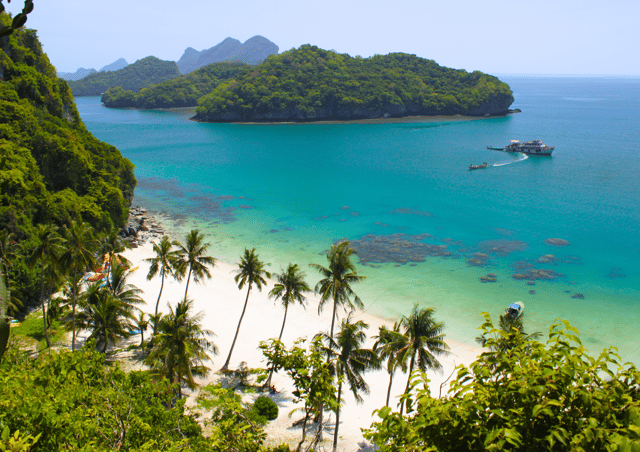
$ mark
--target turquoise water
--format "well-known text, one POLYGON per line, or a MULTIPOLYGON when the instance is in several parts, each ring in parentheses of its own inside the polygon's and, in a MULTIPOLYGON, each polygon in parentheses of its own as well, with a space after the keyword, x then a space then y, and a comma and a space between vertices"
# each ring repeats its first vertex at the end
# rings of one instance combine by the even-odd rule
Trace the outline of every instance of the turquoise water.
MULTIPOLYGON (((595 353, 608 346, 617 345, 624 359, 640 363, 640 271, 638 267, 640 243, 640 79, 617 79, 501 77, 514 89, 515 107, 524 112, 501 118, 393 124, 268 125, 200 124, 188 120, 188 112, 113 110, 102 107, 97 97, 76 99, 83 121, 95 136, 118 147, 136 166, 136 203, 170 216, 182 231, 199 226, 209 237, 214 255, 234 264, 245 247, 254 247, 275 272, 288 263, 325 263, 324 252, 339 238, 358 241, 366 281, 355 288, 370 311, 391 318, 408 312, 414 302, 435 307, 437 318, 445 322, 449 338, 472 344, 484 310, 497 317, 512 300, 525 302, 528 330, 545 332, 556 317, 567 319, 579 329, 585 345, 595 353), (529 157, 486 150, 487 145, 502 147, 511 139, 536 139, 556 146, 553 157, 529 157), (510 276, 533 269, 554 270, 557 278, 536 281, 534 287, 510 276), (567 239, 569 246, 557 247, 545 243, 548 238, 567 239), (467 171, 468 164, 489 163, 488 169, 467 171), (479 282, 488 273, 497 274, 497 283, 479 282), (484 253, 478 267, 468 262, 478 253, 484 253), (551 262, 538 262, 542 256, 553 254, 551 262), (585 299, 570 298, 579 292, 585 299)), ((308 281, 313 285, 319 278, 308 269, 308 281)))

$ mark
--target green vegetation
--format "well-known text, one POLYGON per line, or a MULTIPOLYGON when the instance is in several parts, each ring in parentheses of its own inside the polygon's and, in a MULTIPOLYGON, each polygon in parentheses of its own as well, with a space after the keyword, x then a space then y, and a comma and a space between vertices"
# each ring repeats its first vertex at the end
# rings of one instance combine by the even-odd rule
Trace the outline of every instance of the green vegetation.
POLYGON ((402 53, 379 55, 364 59, 321 49, 315 46, 304 45, 299 48, 271 56, 262 64, 230 81, 219 86, 212 92, 199 100, 196 119, 202 121, 264 121, 350 119, 391 116, 424 115, 480 115, 505 113, 513 101, 512 93, 508 85, 489 75, 476 71, 471 73, 442 67, 433 61, 402 53))
POLYGON ((125 90, 130 90, 136 92, 151 85, 160 83, 180 76, 177 64, 172 61, 164 61, 152 56, 140 60, 117 71, 108 71, 91 74, 80 80, 68 82, 74 96, 89 96, 100 95, 109 89, 115 87, 120 87, 125 90))
MULTIPOLYGON (((37 237, 37 226, 50 224, 59 227, 76 222, 86 222, 99 234, 124 226, 135 183, 132 164, 114 147, 99 141, 87 130, 80 118, 67 83, 56 77, 56 72, 43 51, 34 30, 20 29, 3 38, 0 50, 0 70, 2 77, 0 84, 0 229, 13 234, 12 244, 20 249, 21 259, 14 259, 8 270, 8 287, 13 300, 18 300, 25 306, 41 304, 42 274, 41 261, 28 266, 26 260, 42 242, 37 237)), ((7 13, 1 13, 0 23, 6 27, 12 22, 7 13)))
POLYGON ((197 106, 198 99, 214 90, 221 83, 236 78, 249 71, 251 67, 247 64, 238 62, 219 62, 214 63, 182 76, 143 88, 138 92, 124 89, 121 85, 105 90, 101 100, 106 107, 115 108, 131 107, 144 109, 163 108, 193 107, 197 106))
POLYGON ((277 405, 269 397, 259 396, 255 401, 253 405, 253 410, 259 415, 264 417, 268 420, 274 420, 278 417, 279 409, 277 405))
POLYGON ((615 349, 604 350, 597 358, 590 357, 581 344, 576 330, 566 322, 556 322, 550 328, 547 344, 533 340, 523 342, 521 333, 515 329, 508 331, 494 328, 490 317, 485 312, 486 322, 482 327, 488 348, 470 368, 461 368, 448 393, 442 398, 431 397, 425 375, 415 374, 411 384, 416 393, 405 397, 410 413, 404 416, 386 407, 376 412, 380 418, 365 435, 383 451, 543 451, 640 451, 640 373, 632 364, 621 366, 615 349), (519 344, 507 351, 501 350, 501 340, 519 344))

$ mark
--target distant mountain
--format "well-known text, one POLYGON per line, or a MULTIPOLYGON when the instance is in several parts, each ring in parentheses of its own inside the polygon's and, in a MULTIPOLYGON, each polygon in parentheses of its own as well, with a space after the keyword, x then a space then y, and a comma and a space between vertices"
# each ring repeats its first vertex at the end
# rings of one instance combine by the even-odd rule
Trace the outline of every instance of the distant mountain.
POLYGON ((59 72, 58 77, 68 81, 76 81, 81 79, 89 75, 98 72, 92 68, 88 69, 84 68, 80 68, 75 72, 59 72))
POLYGON ((105 92, 110 88, 119 86, 126 90, 137 92, 141 89, 180 76, 177 64, 173 61, 165 61, 152 56, 140 60, 117 71, 110 71, 95 73, 88 76, 81 80, 68 82, 74 96, 84 96, 99 95, 105 92))
POLYGON ((270 55, 278 53, 279 47, 269 40, 261 36, 255 36, 243 43, 238 40, 230 37, 213 47, 200 52, 190 47, 186 49, 183 55, 177 63, 181 73, 186 74, 200 68, 216 62, 229 61, 236 61, 251 64, 258 64, 265 60, 270 55))
POLYGON ((124 68, 128 65, 127 61, 123 58, 120 58, 114 62, 101 68, 98 72, 112 71, 116 71, 124 68))

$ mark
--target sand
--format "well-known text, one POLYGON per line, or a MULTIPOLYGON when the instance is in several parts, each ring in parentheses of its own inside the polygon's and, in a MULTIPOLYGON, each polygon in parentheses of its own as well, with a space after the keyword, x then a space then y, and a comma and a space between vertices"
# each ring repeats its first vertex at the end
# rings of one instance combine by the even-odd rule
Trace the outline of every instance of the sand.
MULTIPOLYGON (((213 339, 220 352, 207 364, 211 371, 207 377, 199 381, 200 385, 223 380, 217 372, 226 360, 238 323, 246 295, 246 288, 239 290, 234 280, 238 265, 218 261, 211 271, 211 278, 200 284, 190 282, 188 297, 194 301, 194 312, 205 312, 202 327, 213 331, 216 335, 213 339)), ((244 360, 250 368, 266 368, 266 362, 258 346, 261 341, 277 337, 282 324, 284 309, 267 296, 275 282, 270 279, 262 291, 252 290, 229 368, 234 370, 244 360)), ((368 428, 377 418, 372 411, 384 406, 389 379, 388 373, 384 370, 368 372, 365 378, 370 388, 370 394, 364 396, 364 402, 358 405, 350 392, 345 394, 341 417, 338 451, 374 450, 372 446, 364 440, 361 429, 368 428)), ((290 417, 291 411, 300 406, 293 403, 293 386, 286 374, 275 374, 272 381, 279 393, 270 396, 280 407, 279 417, 266 426, 268 444, 279 444, 283 441, 295 446, 301 437, 301 427, 292 427, 292 423, 302 417, 300 410, 290 417)), ((309 293, 307 309, 297 305, 290 307, 282 340, 288 346, 293 345, 294 341, 302 337, 310 339, 318 332, 328 332, 331 322, 330 306, 318 315, 318 296, 309 293)), ((134 269, 128 281, 142 290, 142 297, 146 302, 140 309, 153 314, 160 287, 160 278, 146 279, 150 265, 143 260, 154 256, 151 241, 123 253, 131 262, 134 269)), ((433 395, 437 397, 441 390, 440 386, 452 373, 457 365, 469 365, 481 352, 480 348, 447 341, 452 353, 440 360, 444 368, 438 373, 432 371, 428 373, 431 379, 430 387, 433 395)), ((185 281, 179 282, 167 277, 160 304, 160 312, 168 312, 167 303, 176 304, 184 295, 185 281)), ((359 311, 354 318, 368 323, 369 347, 374 343, 371 337, 377 335, 379 326, 384 325, 391 327, 393 323, 359 311)), ((394 408, 407 382, 407 376, 401 372, 397 372, 394 378, 391 404, 394 408)), ((326 430, 324 448, 329 450, 333 436, 334 416, 331 412, 326 430)), ((305 270, 309 284, 312 288, 320 277, 311 268, 305 270)), ((197 390, 189 394, 189 403, 193 402, 197 394, 197 390)), ((449 383, 444 383, 442 394, 446 392, 449 383)), ((259 394, 249 394, 247 400, 254 398, 259 394)), ((345 316, 345 312, 339 312, 340 319, 345 316)))

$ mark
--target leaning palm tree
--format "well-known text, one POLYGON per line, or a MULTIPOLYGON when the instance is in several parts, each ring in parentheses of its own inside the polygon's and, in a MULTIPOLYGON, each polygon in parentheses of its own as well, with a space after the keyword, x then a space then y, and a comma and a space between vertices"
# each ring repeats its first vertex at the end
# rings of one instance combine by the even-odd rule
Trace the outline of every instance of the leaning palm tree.
POLYGON ((38 241, 38 245, 34 249, 31 255, 27 257, 27 263, 31 268, 40 262, 40 297, 44 326, 44 331, 47 347, 51 348, 51 343, 48 332, 48 328, 47 315, 45 307, 46 298, 45 295, 45 268, 49 265, 53 265, 57 259, 61 249, 62 238, 58 233, 58 228, 53 224, 46 225, 38 224, 35 236, 38 241))
POLYGON ((347 382, 357 402, 363 402, 360 393, 369 394, 369 387, 362 376, 367 370, 379 368, 379 359, 373 350, 363 348, 366 338, 365 330, 369 327, 363 320, 351 323, 351 313, 342 321, 341 326, 335 337, 323 334, 323 339, 326 345, 325 350, 330 358, 332 373, 338 378, 338 403, 336 411, 336 420, 334 432, 333 451, 336 452, 340 419, 340 411, 343 381, 347 382))
MULTIPOLYGON (((306 301, 305 293, 311 290, 305 281, 305 273, 301 271, 297 264, 289 264, 286 270, 275 276, 277 282, 269 293, 269 297, 276 300, 280 299, 285 311, 283 321, 278 340, 281 341, 287 317, 288 309, 289 305, 297 303, 305 307, 306 301)), ((271 385, 273 370, 271 370, 265 385, 268 389, 271 385)))
MULTIPOLYGON (((408 369, 409 374, 407 384, 405 390, 405 394, 409 392, 411 375, 416 367, 425 373, 428 369, 432 369, 436 370, 442 367, 436 356, 443 356, 448 354, 449 346, 445 343, 443 334, 444 324, 441 322, 436 322, 433 318, 434 308, 430 308, 418 309, 417 302, 413 308, 411 313, 408 317, 404 316, 400 321, 400 325, 401 333, 408 337, 405 345, 398 350, 398 361, 404 363, 405 367, 408 360, 409 364, 408 369)), ((404 403, 401 403, 400 413, 403 414, 404 403)))
POLYGON ((98 242, 92 237, 92 230, 90 226, 85 223, 80 223, 72 222, 69 227, 64 229, 64 247, 66 251, 60 256, 59 262, 70 274, 70 281, 72 300, 72 350, 75 350, 76 332, 76 327, 75 323, 76 313, 76 309, 80 276, 85 272, 86 268, 91 266, 95 261, 94 253, 98 246, 98 242))
POLYGON ((111 279, 107 281, 105 287, 111 294, 114 297, 121 302, 123 306, 129 313, 132 318, 135 316, 136 306, 145 302, 139 295, 143 292, 134 285, 128 283, 127 281, 130 271, 120 266, 117 266, 112 269, 111 279))
POLYGON ((151 366, 155 373, 168 378, 170 382, 178 385, 178 396, 182 397, 182 384, 185 383, 191 390, 196 387, 194 376, 205 376, 209 369, 202 363, 210 358, 208 351, 217 356, 218 350, 214 343, 207 339, 215 334, 201 327, 201 322, 204 317, 204 313, 192 314, 193 301, 184 298, 174 308, 168 303, 169 313, 161 317, 151 350, 147 358, 146 363, 151 366))
POLYGON ((408 337, 400 332, 400 322, 395 322, 393 328, 389 329, 384 326, 379 327, 379 335, 375 337, 376 341, 374 344, 373 350, 377 353, 380 360, 386 363, 386 369, 390 376, 385 406, 389 406, 390 397, 393 379, 395 372, 399 367, 404 372, 406 372, 406 363, 399 360, 399 352, 408 345, 408 337))
MULTIPOLYGON (((156 256, 144 260, 150 263, 150 268, 146 280, 150 280, 158 274, 161 276, 161 285, 155 308, 155 318, 157 318, 159 305, 165 281, 165 276, 169 276, 180 277, 176 270, 179 258, 179 254, 178 250, 171 250, 175 246, 179 246, 178 241, 171 242, 167 236, 163 236, 160 243, 153 243, 153 250, 156 256)), ((155 335, 157 327, 157 323, 153 321, 153 331, 155 335)))
POLYGON ((320 313, 327 301, 333 300, 332 322, 331 323, 330 335, 333 336, 334 326, 338 305, 350 310, 357 308, 363 309, 364 307, 360 299, 352 290, 351 285, 364 279, 366 277, 358 275, 355 266, 351 260, 351 256, 355 254, 355 250, 351 248, 348 241, 343 241, 331 247, 330 251, 326 255, 329 262, 329 267, 327 268, 317 264, 310 264, 312 268, 316 269, 324 278, 318 282, 314 291, 322 296, 318 308, 320 313))
POLYGON ((221 370, 227 370, 238 335, 243 318, 246 310, 251 289, 254 284, 260 292, 266 283, 265 277, 269 278, 271 276, 269 272, 264 269, 265 264, 259 260, 254 247, 251 251, 245 248, 244 256, 241 256, 241 261, 238 265, 239 268, 235 277, 235 280, 240 290, 246 285, 248 286, 245 302, 235 335, 227 358, 221 370))
POLYGON ((126 339, 131 335, 130 331, 135 327, 130 306, 113 295, 109 289, 101 287, 99 283, 94 283, 83 293, 80 303, 81 308, 77 316, 77 325, 79 329, 86 329, 92 331, 88 339, 95 339, 97 350, 103 353, 107 351, 109 345, 120 339, 126 339))
POLYGON ((187 274, 187 279, 184 299, 186 300, 191 276, 193 274, 195 283, 198 283, 207 277, 208 280, 211 276, 208 266, 214 267, 216 261, 213 257, 205 255, 210 244, 204 242, 205 236, 198 230, 194 228, 186 237, 186 244, 178 244, 179 248, 179 259, 177 262, 177 272, 181 277, 187 274))

